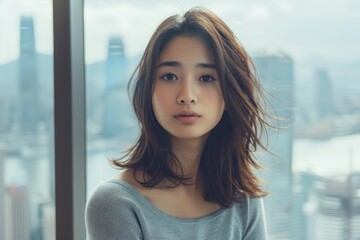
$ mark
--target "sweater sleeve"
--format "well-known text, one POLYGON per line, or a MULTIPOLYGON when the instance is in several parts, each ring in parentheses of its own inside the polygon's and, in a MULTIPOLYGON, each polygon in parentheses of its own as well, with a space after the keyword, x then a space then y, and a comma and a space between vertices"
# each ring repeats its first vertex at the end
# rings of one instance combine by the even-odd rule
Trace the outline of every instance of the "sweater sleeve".
POLYGON ((246 240, 267 240, 267 233, 265 215, 264 208, 263 199, 249 199, 249 203, 248 222, 247 228, 243 239, 246 240))
POLYGON ((85 216, 87 239, 90 240, 111 240, 115 239, 126 240, 138 240, 142 239, 141 228, 137 216, 137 209, 133 202, 122 194, 120 190, 119 190, 109 183, 105 183, 100 185, 90 198, 86 205, 85 216))

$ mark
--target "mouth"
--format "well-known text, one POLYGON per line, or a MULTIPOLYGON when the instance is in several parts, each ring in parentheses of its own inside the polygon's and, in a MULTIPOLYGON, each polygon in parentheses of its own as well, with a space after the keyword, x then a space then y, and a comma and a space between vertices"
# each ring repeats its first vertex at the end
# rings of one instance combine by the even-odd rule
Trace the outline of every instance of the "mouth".
POLYGON ((194 112, 186 111, 187 112, 182 112, 178 114, 177 113, 174 117, 182 123, 185 124, 190 124, 194 123, 197 119, 201 117, 201 115, 194 112))
POLYGON ((186 111, 179 113, 174 116, 175 118, 182 117, 201 117, 201 115, 191 111, 186 111))

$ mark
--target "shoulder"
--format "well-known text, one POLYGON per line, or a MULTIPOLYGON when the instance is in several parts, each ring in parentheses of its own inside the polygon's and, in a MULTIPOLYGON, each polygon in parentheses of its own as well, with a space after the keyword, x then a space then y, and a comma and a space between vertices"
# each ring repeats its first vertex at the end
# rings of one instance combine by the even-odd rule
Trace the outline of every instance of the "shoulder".
POLYGON ((249 221, 253 216, 258 214, 262 214, 263 199, 261 198, 252 198, 245 196, 243 196, 237 200, 232 206, 233 210, 237 212, 238 216, 244 220, 249 221))
POLYGON ((107 214, 112 215, 120 211, 124 214, 125 213, 129 214, 129 211, 136 211, 139 206, 138 202, 140 197, 138 192, 128 183, 122 180, 116 179, 111 179, 106 181, 99 184, 88 200, 86 206, 86 213, 91 214, 102 215, 107 214))
POLYGON ((246 225, 245 234, 245 239, 267 239, 266 226, 264 207, 262 198, 251 198, 247 197, 240 203, 240 206, 247 210, 243 211, 243 213, 245 215, 241 216, 246 218, 245 223, 246 221, 245 227, 246 225))
POLYGON ((263 199, 261 198, 248 198, 249 206, 249 221, 251 221, 250 224, 253 224, 258 223, 262 225, 265 223, 265 216, 263 199))
POLYGON ((139 227, 137 227, 137 214, 139 211, 137 202, 136 194, 132 193, 130 188, 123 182, 116 180, 109 180, 100 184, 91 196, 87 202, 85 213, 87 233, 90 239, 112 239, 113 236, 121 236, 121 234, 132 234, 128 236, 131 236, 139 235, 141 232, 139 227))
POLYGON ((248 208, 250 213, 255 213, 259 211, 262 211, 263 205, 263 198, 253 198, 247 197, 246 200, 248 208))
POLYGON ((89 200, 87 206, 99 203, 102 205, 108 204, 112 205, 114 203, 126 203, 126 202, 138 199, 139 195, 143 191, 141 184, 138 183, 133 176, 131 168, 121 172, 116 176, 112 179, 110 179, 99 184, 95 190, 92 194, 89 200))
POLYGON ((99 184, 95 190, 91 195, 87 203, 87 207, 89 207, 95 204, 96 206, 97 204, 104 205, 111 205, 128 200, 130 200, 135 197, 133 196, 132 195, 130 189, 122 182, 118 180, 112 179, 106 181, 99 184))

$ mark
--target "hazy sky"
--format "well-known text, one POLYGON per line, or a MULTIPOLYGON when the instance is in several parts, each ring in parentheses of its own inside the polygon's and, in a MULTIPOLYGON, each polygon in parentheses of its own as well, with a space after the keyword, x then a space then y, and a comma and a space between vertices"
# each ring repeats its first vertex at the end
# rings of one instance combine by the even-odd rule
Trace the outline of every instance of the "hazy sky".
MULTIPOLYGON (((246 49, 251 52, 284 52, 299 60, 316 57, 337 61, 351 61, 360 58, 360 0, 296 0, 292 1, 280 0, 245 0, 200 1, 180 0, 174 1, 166 0, 155 1, 102 0, 87 0, 85 4, 85 16, 86 58, 87 62, 94 62, 105 58, 107 41, 110 35, 121 35, 125 43, 126 54, 131 57, 141 53, 155 28, 166 17, 175 13, 181 13, 193 6, 204 6, 214 11, 230 26, 246 49)), ((36 47, 38 52, 52 54, 52 0, 0 0, 0 65, 18 57, 19 31, 19 19, 22 14, 30 14, 34 16, 36 36, 36 47)))

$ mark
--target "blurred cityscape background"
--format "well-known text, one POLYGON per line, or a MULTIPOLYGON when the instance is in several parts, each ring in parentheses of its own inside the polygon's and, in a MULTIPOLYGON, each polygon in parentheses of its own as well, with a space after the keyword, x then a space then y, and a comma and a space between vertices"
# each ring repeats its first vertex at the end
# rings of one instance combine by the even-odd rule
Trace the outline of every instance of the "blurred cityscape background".
MULTIPOLYGON (((260 49, 250 51, 256 66, 260 80, 277 115, 286 120, 275 124, 286 128, 279 131, 269 130, 269 147, 274 155, 260 152, 256 155, 265 167, 260 174, 270 195, 264 200, 270 240, 318 240, 360 240, 360 56, 342 64, 317 56, 310 57, 305 61, 298 62, 296 57, 285 51, 270 52, 260 49)), ((17 28, 10 31, 18 31, 19 42, 16 46, 19 52, 18 57, 0 62, 0 239, 11 240, 46 240, 55 238, 54 176, 53 55, 37 51, 37 21, 32 15, 21 15, 17 28)), ((97 45, 107 53, 103 58, 87 61, 86 69, 87 153, 87 191, 89 196, 99 182, 112 177, 117 171, 109 166, 107 159, 119 157, 122 151, 132 144, 138 135, 138 125, 131 107, 126 87, 129 78, 141 57, 141 49, 135 54, 130 55, 125 39, 125 34, 113 29, 112 34, 108 34, 104 45, 97 45)), ((97 0, 97 7, 104 5, 97 0)), ((85 38, 85 45, 91 40, 85 38)), ((86 25, 87 32, 92 26, 86 25)), ((159 23, 155 22, 153 28, 159 23)))

